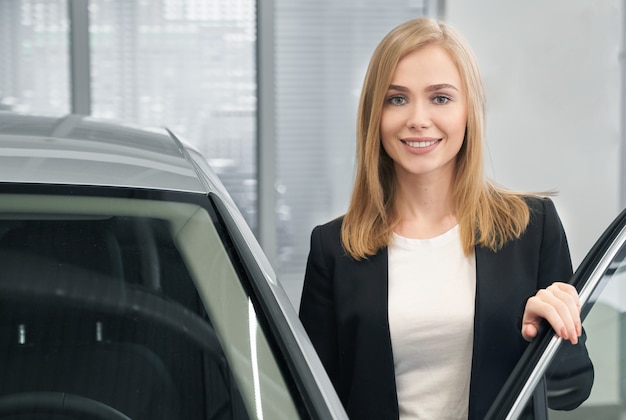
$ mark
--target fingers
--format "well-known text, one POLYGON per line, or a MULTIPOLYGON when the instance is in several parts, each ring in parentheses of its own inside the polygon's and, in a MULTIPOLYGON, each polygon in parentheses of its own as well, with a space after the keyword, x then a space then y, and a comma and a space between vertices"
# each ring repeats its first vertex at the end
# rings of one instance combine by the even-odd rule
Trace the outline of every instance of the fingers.
POLYGON ((578 342, 578 338, 582 333, 582 327, 580 319, 580 303, 578 295, 574 287, 565 283, 556 282, 545 289, 539 290, 536 295, 528 299, 524 313, 522 323, 522 334, 524 338, 528 340, 535 337, 541 321, 541 319, 546 319, 558 336, 575 344, 578 342))
POLYGON ((522 335, 524 339, 528 341, 532 341, 533 338, 535 338, 538 332, 537 326, 536 326, 532 324, 528 324, 522 327, 522 335))

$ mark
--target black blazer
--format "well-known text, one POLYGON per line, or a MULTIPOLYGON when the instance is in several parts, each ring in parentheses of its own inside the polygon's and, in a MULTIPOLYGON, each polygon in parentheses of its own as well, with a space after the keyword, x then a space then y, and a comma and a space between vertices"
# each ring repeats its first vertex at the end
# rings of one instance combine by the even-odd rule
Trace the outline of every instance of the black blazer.
MULTIPOLYGON (((313 230, 300 307, 300 318, 348 414, 351 419, 398 419, 394 364, 388 321, 388 259, 387 248, 383 248, 375 255, 366 260, 355 261, 345 253, 340 240, 341 217, 313 230)), ((562 225, 551 199, 529 198, 528 202, 531 212, 530 222, 524 234, 518 239, 510 242, 497 252, 481 247, 475 247, 476 269, 476 289, 473 352, 469 401, 469 419, 482 419, 528 344, 521 336, 521 319, 526 300, 538 290, 555 281, 568 281, 573 274, 568 245, 562 225)))

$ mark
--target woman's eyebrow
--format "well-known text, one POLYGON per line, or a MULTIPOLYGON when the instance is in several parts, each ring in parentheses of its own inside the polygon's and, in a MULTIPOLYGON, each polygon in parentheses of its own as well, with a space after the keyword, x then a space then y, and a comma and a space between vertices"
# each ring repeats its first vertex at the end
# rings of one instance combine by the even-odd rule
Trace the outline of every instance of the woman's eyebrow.
POLYGON ((390 85, 388 88, 388 90, 392 90, 404 92, 408 92, 409 90, 408 88, 403 86, 397 85, 390 85))
MULTIPOLYGON (((445 89, 452 89, 458 91, 458 90, 454 85, 446 83, 440 83, 442 84, 437 84, 428 86, 425 90, 429 92, 445 89)), ((393 85, 393 84, 389 86, 388 90, 398 91, 403 92, 408 92, 409 90, 407 87, 399 85, 393 85)))
POLYGON ((455 86, 451 84, 444 83, 442 84, 437 84, 429 86, 425 90, 430 92, 444 89, 452 89, 458 91, 458 90, 455 86))

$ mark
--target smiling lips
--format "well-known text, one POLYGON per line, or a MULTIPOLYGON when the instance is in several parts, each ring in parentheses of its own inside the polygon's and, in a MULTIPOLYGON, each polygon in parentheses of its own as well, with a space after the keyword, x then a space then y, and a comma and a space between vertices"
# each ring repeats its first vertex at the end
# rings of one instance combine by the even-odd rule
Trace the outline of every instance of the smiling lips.
POLYGON ((405 140, 401 140, 403 143, 410 147, 415 148, 426 148, 435 144, 440 141, 440 139, 436 139, 428 138, 430 139, 425 139, 405 140))

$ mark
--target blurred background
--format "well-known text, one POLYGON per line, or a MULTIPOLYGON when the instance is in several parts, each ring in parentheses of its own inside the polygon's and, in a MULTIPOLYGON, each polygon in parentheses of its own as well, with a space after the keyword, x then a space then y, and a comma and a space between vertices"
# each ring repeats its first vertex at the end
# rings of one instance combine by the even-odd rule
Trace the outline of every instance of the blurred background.
POLYGON ((479 60, 487 91, 487 174, 496 182, 512 189, 528 191, 557 190, 555 201, 567 231, 575 267, 607 225, 626 204, 626 72, 624 65, 626 8, 624 0, 567 0, 514 2, 491 0, 0 0, 0 109, 49 115, 73 112, 144 125, 167 126, 206 155, 258 237, 294 305, 298 306, 312 227, 342 214, 348 203, 354 172, 356 108, 366 66, 376 44, 391 28, 413 17, 430 16, 449 22, 470 42, 479 60))

